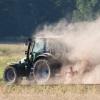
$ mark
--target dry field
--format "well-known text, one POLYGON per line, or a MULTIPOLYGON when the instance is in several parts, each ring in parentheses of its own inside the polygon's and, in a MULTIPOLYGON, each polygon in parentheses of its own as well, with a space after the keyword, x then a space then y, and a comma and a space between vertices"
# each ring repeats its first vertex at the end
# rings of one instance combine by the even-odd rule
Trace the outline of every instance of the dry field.
POLYGON ((37 85, 33 85, 29 86, 29 85, 7 86, 6 85, 3 81, 2 79, 3 75, 3 71, 5 67, 9 63, 17 61, 23 57, 24 57, 24 52, 26 48, 24 45, 25 44, 0 44, 0 100, 100 100, 100 85, 61 85, 40 85, 42 86, 37 85))

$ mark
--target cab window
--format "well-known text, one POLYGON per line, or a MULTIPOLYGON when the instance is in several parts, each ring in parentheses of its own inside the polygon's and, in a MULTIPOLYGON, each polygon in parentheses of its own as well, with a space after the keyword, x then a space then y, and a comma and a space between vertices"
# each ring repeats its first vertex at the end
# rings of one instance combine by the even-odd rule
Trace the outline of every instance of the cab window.
POLYGON ((42 52, 44 48, 44 41, 41 39, 36 39, 35 42, 34 49, 33 47, 33 52, 42 52))

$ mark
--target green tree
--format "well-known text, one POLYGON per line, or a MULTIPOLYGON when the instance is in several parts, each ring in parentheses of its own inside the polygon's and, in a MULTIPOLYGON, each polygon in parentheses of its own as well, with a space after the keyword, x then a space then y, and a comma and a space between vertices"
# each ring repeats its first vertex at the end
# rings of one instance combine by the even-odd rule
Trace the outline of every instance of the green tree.
POLYGON ((73 19, 77 21, 82 20, 93 20, 91 19, 95 18, 95 13, 93 12, 94 8, 98 1, 99 0, 76 0, 76 8, 73 12, 73 19))

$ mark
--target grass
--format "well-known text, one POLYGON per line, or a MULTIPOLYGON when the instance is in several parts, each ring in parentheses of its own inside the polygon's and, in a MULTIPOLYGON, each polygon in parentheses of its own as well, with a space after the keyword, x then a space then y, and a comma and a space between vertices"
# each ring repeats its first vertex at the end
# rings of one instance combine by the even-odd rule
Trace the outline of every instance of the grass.
POLYGON ((89 93, 100 94, 100 89, 99 85, 39 85, 41 86, 37 85, 29 86, 25 85, 27 86, 17 85, 13 85, 15 86, 9 86, 2 91, 5 93, 13 93, 11 92, 15 93, 13 92, 20 93, 26 91, 28 92, 26 93, 30 93, 30 92, 35 93, 39 93, 54 94, 65 94, 69 92, 70 93, 77 93, 84 94, 89 93))
POLYGON ((24 52, 26 48, 25 48, 23 44, 9 44, 11 45, 5 44, 1 44, 0 47, 0 78, 0 100, 2 99, 7 100, 25 100, 33 100, 34 97, 34 100, 47 100, 45 99, 52 100, 57 100, 55 99, 62 100, 93 100, 100 100, 100 85, 61 85, 63 84, 57 85, 30 85, 32 86, 26 85, 17 85, 7 86, 5 85, 2 79, 3 75, 3 72, 6 66, 12 62, 14 62, 18 61, 24 56, 24 52), (84 97, 86 96, 87 98, 84 97), (23 99, 22 97, 23 95, 23 99), (88 99, 89 98, 91 99, 88 99))

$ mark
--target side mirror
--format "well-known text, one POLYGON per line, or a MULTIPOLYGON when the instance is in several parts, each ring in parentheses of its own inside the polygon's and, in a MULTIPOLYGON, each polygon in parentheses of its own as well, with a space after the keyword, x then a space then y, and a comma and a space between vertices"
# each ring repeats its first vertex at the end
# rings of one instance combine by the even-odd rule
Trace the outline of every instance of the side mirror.
POLYGON ((28 44, 28 42, 26 40, 25 43, 26 47, 28 44))
POLYGON ((25 40, 25 44, 27 47, 28 43, 28 40, 29 39, 25 40))
POLYGON ((28 38, 25 42, 26 47, 28 45, 29 45, 30 42, 32 42, 32 39, 30 38, 28 38))

